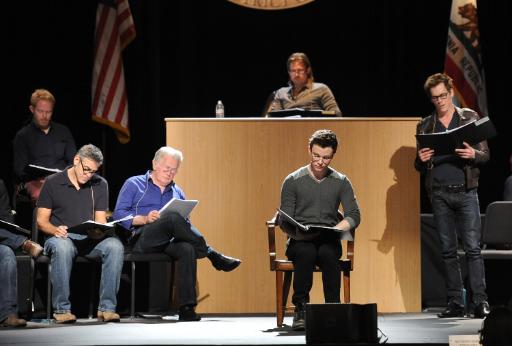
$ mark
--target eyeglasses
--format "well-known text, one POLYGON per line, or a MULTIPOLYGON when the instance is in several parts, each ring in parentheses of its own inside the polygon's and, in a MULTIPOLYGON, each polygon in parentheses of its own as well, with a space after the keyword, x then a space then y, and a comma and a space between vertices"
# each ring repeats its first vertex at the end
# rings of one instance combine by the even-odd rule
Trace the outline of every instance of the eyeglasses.
POLYGON ((83 165, 82 159, 80 157, 80 163, 84 174, 90 174, 92 175, 96 173, 97 171, 98 170, 94 170, 89 167, 83 165))
POLYGON ((165 168, 167 169, 163 169, 159 170, 163 173, 168 174, 170 173, 171 174, 176 174, 178 170, 177 168, 165 168))
POLYGON ((158 163, 159 169, 162 173, 167 174, 176 174, 178 170, 178 168, 173 168, 168 166, 166 167, 160 163, 158 163))
POLYGON ((321 156, 315 153, 312 153, 312 159, 313 161, 317 161, 321 160, 325 162, 330 162, 328 161, 332 160, 333 156, 321 156))
POLYGON ((446 92, 439 95, 435 96, 432 95, 431 98, 432 101, 435 102, 439 100, 445 100, 447 98, 448 94, 448 92, 446 92))
POLYGON ((306 70, 302 69, 298 69, 294 70, 289 70, 289 73, 292 74, 302 75, 305 74, 306 70))

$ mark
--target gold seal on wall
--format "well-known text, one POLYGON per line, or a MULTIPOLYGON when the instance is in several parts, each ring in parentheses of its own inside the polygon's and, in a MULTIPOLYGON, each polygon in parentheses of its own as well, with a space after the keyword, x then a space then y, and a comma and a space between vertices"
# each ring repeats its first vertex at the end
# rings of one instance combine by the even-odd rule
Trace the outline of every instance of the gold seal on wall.
POLYGON ((241 6, 255 9, 266 10, 276 10, 287 9, 301 6, 309 3, 315 0, 227 0, 241 6))

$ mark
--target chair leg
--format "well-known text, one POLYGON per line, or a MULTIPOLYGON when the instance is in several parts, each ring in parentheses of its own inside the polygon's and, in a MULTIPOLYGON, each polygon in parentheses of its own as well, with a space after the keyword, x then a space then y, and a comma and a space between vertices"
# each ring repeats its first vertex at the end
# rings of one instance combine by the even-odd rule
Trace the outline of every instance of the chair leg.
POLYGON ((88 318, 91 319, 93 318, 94 303, 96 283, 96 263, 91 263, 92 267, 91 270, 90 291, 89 303, 88 318))
MULTIPOLYGON (((173 261, 171 263, 171 272, 170 287, 169 302, 169 306, 174 306, 174 289, 175 277, 176 267, 176 263, 177 262, 173 261)), ((196 284, 197 286, 197 282, 196 280, 196 284)))
POLYGON ((283 272, 279 271, 276 271, 276 304, 277 322, 277 326, 282 328, 284 316, 283 301, 283 272))
POLYGON ((47 274, 47 320, 49 321, 51 318, 52 298, 51 292, 52 288, 51 281, 51 274, 52 268, 51 263, 49 263, 47 269, 48 267, 47 274))
POLYGON ((344 303, 350 303, 350 271, 343 271, 343 293, 344 303))
POLYGON ((131 261, 131 289, 130 308, 130 318, 134 320, 135 308, 135 286, 136 268, 135 261, 131 261))
POLYGON ((286 308, 291 284, 293 272, 289 271, 284 273, 283 291, 282 294, 283 295, 282 304, 283 314, 286 312, 286 308))

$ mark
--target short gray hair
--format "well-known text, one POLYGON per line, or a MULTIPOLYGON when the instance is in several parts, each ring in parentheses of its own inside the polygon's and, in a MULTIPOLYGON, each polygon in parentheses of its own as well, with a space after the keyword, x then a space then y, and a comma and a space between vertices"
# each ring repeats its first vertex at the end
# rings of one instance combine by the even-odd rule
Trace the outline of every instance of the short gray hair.
POLYGON ((180 163, 183 161, 183 154, 180 150, 173 148, 169 146, 164 146, 157 150, 153 159, 153 161, 158 162, 159 162, 162 157, 165 156, 171 156, 175 159, 180 163))
POLYGON ((89 159, 95 161, 98 165, 102 165, 103 161, 103 155, 100 149, 94 145, 92 144, 88 144, 83 146, 78 150, 77 155, 78 156, 82 159, 89 159))

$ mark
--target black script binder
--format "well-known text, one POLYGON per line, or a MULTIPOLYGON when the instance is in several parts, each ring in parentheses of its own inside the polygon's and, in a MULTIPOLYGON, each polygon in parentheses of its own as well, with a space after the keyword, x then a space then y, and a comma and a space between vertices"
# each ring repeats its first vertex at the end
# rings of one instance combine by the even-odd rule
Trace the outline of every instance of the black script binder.
POLYGON ((453 154, 456 148, 463 148, 463 142, 466 142, 471 145, 474 145, 484 140, 491 138, 497 134, 496 130, 488 116, 480 119, 450 130, 443 132, 424 134, 417 134, 416 137, 420 148, 427 148, 434 149, 434 155, 453 154))

